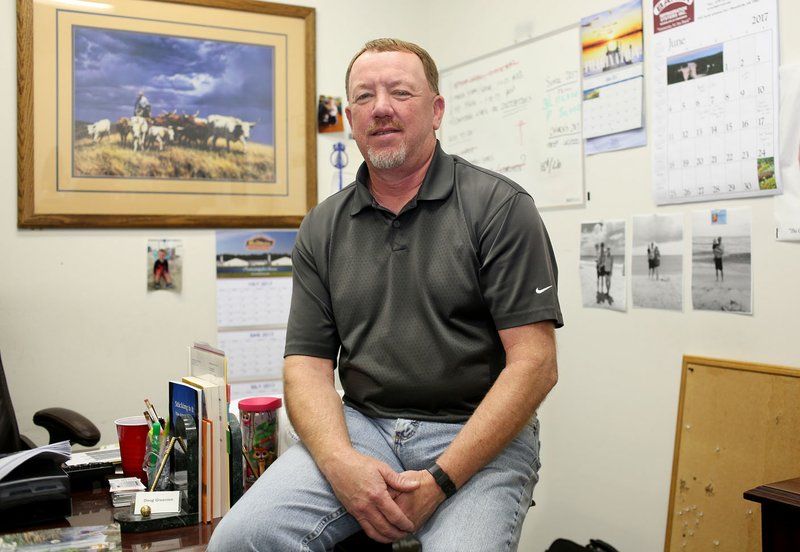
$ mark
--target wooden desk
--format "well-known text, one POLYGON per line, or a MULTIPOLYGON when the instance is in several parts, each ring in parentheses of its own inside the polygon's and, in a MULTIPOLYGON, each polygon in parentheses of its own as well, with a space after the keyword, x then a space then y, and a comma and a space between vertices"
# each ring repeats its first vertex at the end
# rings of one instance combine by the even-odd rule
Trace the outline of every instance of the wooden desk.
POLYGON ((759 486, 744 493, 744 498, 761 504, 762 512, 762 552, 795 552, 800 550, 800 478, 796 478, 759 486))
MULTIPOLYGON (((214 529, 220 520, 216 519, 210 524, 199 524, 186 527, 138 533, 121 532, 124 552, 159 552, 173 550, 187 550, 195 552, 204 551, 214 529)), ((104 525, 114 523, 113 515, 114 509, 111 504, 107 483, 103 487, 72 490, 72 515, 64 520, 47 524, 1 531, 4 533, 14 533, 27 530, 74 526, 104 525)))

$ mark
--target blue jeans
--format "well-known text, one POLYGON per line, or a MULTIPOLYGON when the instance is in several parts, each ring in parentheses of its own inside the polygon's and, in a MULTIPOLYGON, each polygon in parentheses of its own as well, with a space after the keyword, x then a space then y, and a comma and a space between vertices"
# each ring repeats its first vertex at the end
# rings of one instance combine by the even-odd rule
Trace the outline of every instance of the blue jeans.
MULTIPOLYGON (((258 551, 263 552, 289 552, 330 551, 338 542, 361 529, 358 523, 341 505, 305 447, 301 443, 289 449, 274 462, 221 521, 214 532, 208 548, 212 552, 258 551)), ((478 550, 482 552, 513 551, 517 549, 521 529, 538 476, 539 462, 539 423, 534 416, 506 449, 468 481, 454 496, 444 502, 416 535, 424 552, 452 552, 456 550, 478 550)), ((345 407, 345 416, 352 443, 357 450, 384 461, 397 472, 425 469, 436 460, 453 440, 464 424, 440 423, 403 419, 370 418, 349 407, 345 407)))

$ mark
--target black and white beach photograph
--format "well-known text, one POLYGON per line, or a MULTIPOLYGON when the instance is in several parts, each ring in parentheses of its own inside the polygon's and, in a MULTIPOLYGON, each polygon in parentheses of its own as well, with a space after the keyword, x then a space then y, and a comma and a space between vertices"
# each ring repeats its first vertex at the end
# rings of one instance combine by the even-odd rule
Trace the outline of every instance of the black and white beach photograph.
POLYGON ((590 308, 602 308, 622 311, 626 311, 625 230, 625 220, 581 223, 580 272, 583 306, 590 308))
POLYGON ((631 274, 633 307, 682 311, 683 252, 683 214, 633 216, 632 239, 632 267, 631 274))
POLYGON ((699 211, 695 211, 692 216, 692 302, 694 310, 708 310, 752 314, 751 220, 751 208, 737 208, 699 211))

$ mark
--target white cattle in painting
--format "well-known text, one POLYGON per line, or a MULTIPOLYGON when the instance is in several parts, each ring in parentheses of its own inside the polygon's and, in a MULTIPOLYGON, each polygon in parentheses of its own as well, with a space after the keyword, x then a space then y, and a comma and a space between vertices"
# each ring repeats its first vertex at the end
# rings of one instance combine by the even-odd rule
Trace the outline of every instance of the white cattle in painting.
POLYGON ((241 142, 243 146, 243 150, 246 150, 247 141, 250 137, 250 130, 254 127, 256 123, 243 121, 237 117, 212 114, 207 117, 208 124, 211 136, 211 147, 215 149, 218 138, 223 138, 226 140, 227 150, 230 151, 230 144, 237 141, 241 142))
POLYGON ((161 126, 152 126, 147 130, 146 146, 151 149, 155 144, 161 152, 163 151, 165 143, 172 143, 175 139, 175 133, 173 128, 161 126))
POLYGON ((134 151, 136 151, 141 148, 143 149, 146 141, 148 128, 149 126, 146 118, 139 116, 135 116, 130 119, 132 138, 132 144, 134 151))
POLYGON ((108 119, 102 119, 94 123, 87 125, 87 129, 88 133, 91 137, 93 143, 97 143, 105 136, 109 136, 111 129, 111 121, 108 119))

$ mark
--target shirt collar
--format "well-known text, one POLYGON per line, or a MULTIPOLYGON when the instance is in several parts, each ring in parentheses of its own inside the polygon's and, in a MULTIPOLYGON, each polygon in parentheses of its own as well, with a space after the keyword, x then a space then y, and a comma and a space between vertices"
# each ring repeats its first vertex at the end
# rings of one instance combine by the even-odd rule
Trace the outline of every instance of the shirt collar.
MULTIPOLYGON (((412 206, 418 201, 427 201, 442 200, 448 197, 453 188, 454 164, 453 158, 443 151, 440 144, 437 140, 433 157, 422 184, 415 198, 411 200, 412 206)), ((354 216, 367 207, 372 207, 375 202, 368 185, 369 177, 369 171, 365 162, 359 167, 356 177, 355 193, 352 198, 350 215, 354 216)))

